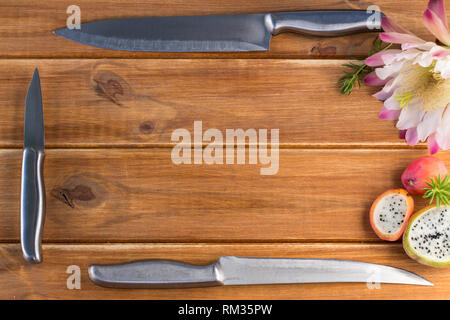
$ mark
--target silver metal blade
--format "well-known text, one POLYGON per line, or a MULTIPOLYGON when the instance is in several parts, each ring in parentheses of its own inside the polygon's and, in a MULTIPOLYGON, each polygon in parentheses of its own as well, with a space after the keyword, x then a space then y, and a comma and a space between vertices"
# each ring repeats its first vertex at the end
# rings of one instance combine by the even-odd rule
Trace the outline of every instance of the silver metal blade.
POLYGON ((30 147, 39 150, 43 150, 45 142, 44 135, 44 127, 43 106, 41 88, 39 73, 36 67, 26 96, 25 112, 24 131, 24 147, 30 147))
POLYGON ((64 28, 54 31, 54 34, 73 41, 97 47, 108 49, 136 51, 196 52, 254 51, 261 51, 269 49, 271 34, 266 27, 265 14, 248 14, 244 15, 218 15, 196 16, 131 18, 107 20, 82 24, 80 30, 64 28))
POLYGON ((305 283, 359 282, 374 283, 387 283, 416 285, 433 286, 433 284, 425 279, 415 274, 405 270, 382 265, 346 260, 316 259, 261 258, 247 258, 226 256, 219 259, 218 266, 224 277, 223 281, 224 285, 272 284, 305 283))

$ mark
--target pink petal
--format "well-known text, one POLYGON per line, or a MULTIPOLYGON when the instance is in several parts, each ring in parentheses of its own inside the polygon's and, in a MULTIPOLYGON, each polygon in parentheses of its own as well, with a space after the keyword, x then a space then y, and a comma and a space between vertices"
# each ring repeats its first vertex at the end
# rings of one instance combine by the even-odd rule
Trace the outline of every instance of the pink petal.
POLYGON ((386 91, 383 89, 377 92, 378 93, 373 94, 373 98, 374 97, 378 100, 384 101, 388 99, 388 98, 392 96, 393 91, 386 91))
POLYGON ((400 114, 401 110, 390 110, 386 108, 383 106, 379 113, 379 118, 383 120, 397 120, 400 114))
POLYGON ((424 12, 423 17, 423 23, 434 36, 445 45, 450 45, 450 34, 447 27, 443 21, 432 11, 428 9, 424 12))
POLYGON ((385 17, 382 18, 382 22, 381 22, 383 30, 386 32, 394 32, 401 33, 412 34, 409 31, 397 24, 392 20, 385 16, 385 17))
POLYGON ((417 144, 418 142, 418 138, 417 129, 414 127, 412 128, 407 129, 406 133, 405 138, 408 144, 408 145, 412 146, 417 144))
POLYGON ((442 58, 447 56, 450 55, 450 50, 439 46, 434 46, 430 51, 433 57, 442 58))
POLYGON ((373 95, 376 99, 384 101, 391 97, 393 93, 396 89, 397 88, 396 81, 397 83, 396 79, 392 79, 388 77, 388 78, 385 79, 390 79, 385 85, 382 90, 381 90, 373 95))
POLYGON ((428 4, 428 9, 434 12, 443 22, 446 27, 448 27, 447 22, 447 18, 443 0, 430 0, 428 4))
POLYGON ((433 134, 429 136, 428 141, 428 147, 430 154, 434 154, 440 150, 439 144, 438 143, 435 137, 436 135, 434 132, 433 134))
POLYGON ((407 130, 399 130, 399 138, 401 139, 405 139, 406 133, 407 130))
POLYGON ((389 49, 377 53, 367 58, 365 61, 366 64, 373 67, 380 66, 391 63, 392 61, 398 53, 402 52, 401 50, 397 49, 389 49))
POLYGON ((400 33, 396 32, 383 32, 385 33, 380 33, 380 39, 385 42, 392 43, 404 44, 405 43, 414 43, 418 44, 425 43, 425 41, 421 39, 416 36, 409 34, 400 33))
POLYGON ((389 79, 381 79, 377 76, 375 71, 373 71, 367 75, 366 76, 364 79, 364 83, 371 86, 381 86, 387 83, 389 79))

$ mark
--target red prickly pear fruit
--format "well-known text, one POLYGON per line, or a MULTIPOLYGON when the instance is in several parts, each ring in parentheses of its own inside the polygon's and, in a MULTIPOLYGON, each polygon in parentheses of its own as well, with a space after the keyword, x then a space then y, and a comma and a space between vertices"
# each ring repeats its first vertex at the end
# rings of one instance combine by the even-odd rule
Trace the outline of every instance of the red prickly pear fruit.
POLYGON ((440 175, 442 178, 445 177, 448 171, 444 163, 439 159, 435 157, 431 156, 427 156, 417 159, 410 163, 403 173, 401 177, 402 182, 404 187, 410 194, 418 195, 422 195, 426 192, 422 189, 429 187, 426 182, 440 175))

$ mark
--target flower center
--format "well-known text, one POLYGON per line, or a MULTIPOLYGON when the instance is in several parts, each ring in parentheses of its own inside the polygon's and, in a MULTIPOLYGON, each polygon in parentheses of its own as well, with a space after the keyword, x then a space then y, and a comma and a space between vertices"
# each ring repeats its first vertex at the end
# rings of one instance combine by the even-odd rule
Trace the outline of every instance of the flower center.
POLYGON ((450 101, 450 79, 444 79, 440 73, 434 71, 434 63, 428 67, 421 67, 420 65, 416 64, 411 65, 402 70, 401 83, 400 89, 394 98, 399 102, 401 108, 407 108, 411 101, 418 102, 418 108, 423 111, 427 112, 445 108, 450 101))

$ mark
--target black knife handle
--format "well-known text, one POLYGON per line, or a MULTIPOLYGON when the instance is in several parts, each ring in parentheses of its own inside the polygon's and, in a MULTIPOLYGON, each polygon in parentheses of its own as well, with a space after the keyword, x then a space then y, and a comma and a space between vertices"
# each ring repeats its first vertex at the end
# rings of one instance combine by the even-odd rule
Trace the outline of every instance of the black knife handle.
POLYGON ((380 12, 361 10, 323 10, 319 11, 308 11, 272 13, 268 15, 267 25, 272 29, 273 36, 285 32, 294 32, 304 34, 319 36, 338 36, 363 32, 381 31, 381 19, 384 15, 380 12))
POLYGON ((201 266, 194 265, 168 260, 145 260, 133 262, 113 265, 91 265, 88 270, 90 279, 99 286, 115 288, 178 288, 201 287, 218 286, 223 285, 222 280, 222 274, 217 264, 201 266))
POLYGON ((32 148, 25 148, 23 154, 22 170, 21 193, 21 245, 24 258, 28 261, 34 263, 40 263, 42 259, 41 244, 42 234, 45 218, 45 207, 46 199, 43 175, 43 167, 45 155, 44 150, 36 150, 32 148))

